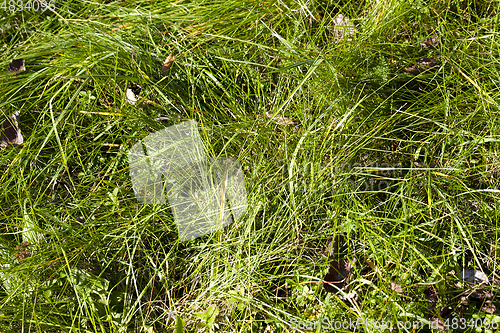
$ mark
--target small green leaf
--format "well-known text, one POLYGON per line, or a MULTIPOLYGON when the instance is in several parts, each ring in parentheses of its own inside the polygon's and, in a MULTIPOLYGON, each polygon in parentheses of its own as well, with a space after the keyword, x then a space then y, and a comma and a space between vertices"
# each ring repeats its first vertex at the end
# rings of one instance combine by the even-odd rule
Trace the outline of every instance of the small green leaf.
POLYGON ((208 308, 205 312, 195 313, 194 315, 199 318, 206 322, 206 326, 210 326, 214 323, 217 316, 219 312, 219 309, 214 305, 212 305, 208 307, 208 308))
POLYGON ((180 316, 176 316, 176 322, 175 326, 174 333, 182 333, 184 332, 183 329, 185 325, 185 323, 180 316))

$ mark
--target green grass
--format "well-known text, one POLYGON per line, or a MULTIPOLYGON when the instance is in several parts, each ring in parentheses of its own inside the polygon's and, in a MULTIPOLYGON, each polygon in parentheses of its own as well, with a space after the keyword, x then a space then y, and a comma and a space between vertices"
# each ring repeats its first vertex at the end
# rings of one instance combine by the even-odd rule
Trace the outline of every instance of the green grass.
MULTIPOLYGON (((498 2, 476 1, 273 1, 55 2, 56 12, 0 11, 1 64, 5 68, 12 59, 25 58, 27 70, 15 76, 5 70, 0 73, 0 108, 5 117, 20 109, 24 145, 0 151, 0 332, 175 332, 217 332, 294 332, 298 322, 311 323, 327 318, 331 321, 426 322, 444 307, 455 311, 443 319, 462 318, 500 319, 497 314, 487 314, 481 304, 462 302, 461 293, 471 289, 459 279, 462 268, 484 270, 494 284, 485 288, 494 293, 498 288, 500 139, 498 2), (242 164, 248 193, 248 209, 243 218, 216 232, 188 242, 180 242, 169 205, 146 205, 135 200, 126 153, 138 141, 159 130, 189 119, 196 119, 208 156, 236 158, 242 164), (356 291, 357 301, 341 301, 342 293, 326 293, 321 283, 330 263, 321 253, 329 236, 341 232, 346 236, 340 255, 355 262, 346 293, 356 291), (330 25, 339 12, 352 20, 358 32, 337 39, 330 25), (437 57, 441 64, 415 75, 403 71, 422 57, 437 57), (168 77, 161 72, 162 63, 172 51, 177 55, 168 77), (441 43, 435 48, 423 48, 419 44, 430 36, 439 36, 441 43), (424 292, 432 284, 440 296, 434 304, 426 300, 424 292), (143 98, 135 105, 128 104, 125 94, 128 87, 143 98), (391 290, 391 282, 401 285, 404 295, 391 290), (296 124, 281 124, 282 116, 296 124)), ((326 332, 343 330, 317 327, 300 331, 326 332)), ((365 325, 360 331, 378 331, 365 325)))

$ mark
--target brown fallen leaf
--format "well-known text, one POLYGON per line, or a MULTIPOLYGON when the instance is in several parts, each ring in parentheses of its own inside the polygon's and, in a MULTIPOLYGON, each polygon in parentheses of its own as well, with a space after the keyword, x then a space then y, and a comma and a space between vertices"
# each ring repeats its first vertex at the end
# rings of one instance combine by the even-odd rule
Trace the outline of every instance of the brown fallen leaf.
POLYGON ((7 147, 10 144, 15 145, 19 145, 23 143, 23 137, 20 130, 18 126, 18 121, 20 117, 20 111, 16 111, 12 116, 7 118, 3 123, 1 128, 0 139, 0 147, 3 148, 7 147))
POLYGON ((428 301, 433 303, 438 301, 439 297, 438 297, 439 295, 437 291, 433 286, 429 286, 424 292, 425 297, 428 301))
POLYGON ((493 293, 488 291, 488 290, 481 288, 471 288, 466 294, 473 300, 478 302, 482 302, 486 300, 493 300, 495 296, 493 293))
POLYGON ((403 289, 402 289, 401 285, 397 284, 398 283, 391 282, 391 290, 392 290, 398 293, 403 293, 403 289))
POLYGON ((170 71, 170 69, 175 59, 174 52, 172 52, 166 59, 164 63, 163 62, 162 71, 165 75, 168 75, 170 71))
POLYGON ((426 58, 422 58, 417 60, 417 63, 422 66, 430 67, 439 65, 440 63, 440 61, 435 57, 430 57, 426 58))
POLYGON ((273 121, 279 125, 294 125, 297 123, 295 122, 289 118, 282 116, 277 115, 267 112, 266 111, 266 116, 272 119, 273 121))
POLYGON ((14 257, 18 262, 31 256, 31 254, 29 250, 28 249, 28 245, 29 247, 30 243, 26 241, 23 241, 22 243, 15 248, 15 252, 14 257))
POLYGON ((351 263, 347 260, 340 260, 336 261, 332 261, 329 268, 328 273, 324 276, 323 286, 326 292, 333 292, 337 293, 339 290, 344 290, 348 284, 350 275, 353 267, 351 263))
POLYGON ((429 286, 424 292, 425 298, 432 304, 429 304, 429 309, 431 313, 434 313, 436 311, 436 307, 435 303, 439 300, 439 295, 435 287, 433 286, 429 286))
POLYGON ((9 64, 7 70, 10 72, 15 74, 16 76, 18 72, 25 71, 25 63, 24 59, 15 59, 10 63, 9 64))
POLYGON ((422 41, 420 44, 422 47, 427 48, 434 47, 434 48, 438 47, 440 43, 440 39, 436 36, 432 36, 422 41))
POLYGON ((482 306, 481 311, 483 311, 488 314, 493 314, 497 312, 497 308, 495 304, 494 304, 490 301, 486 301, 482 306))
POLYGON ((460 297, 460 301, 463 306, 468 306, 472 301, 480 307, 482 312, 483 311, 489 314, 497 313, 497 306, 492 302, 496 300, 496 295, 495 293, 483 288, 478 288, 472 284, 466 283, 466 284, 469 289, 463 293, 460 297))
POLYGON ((451 314, 457 310, 457 308, 454 308, 454 309, 448 306, 444 306, 439 312, 439 316, 442 318, 446 318, 451 314))
POLYGON ((404 71, 411 74, 416 75, 428 69, 436 67, 440 65, 440 61, 435 57, 431 57, 427 58, 422 58, 417 60, 417 64, 409 67, 404 68, 404 71))

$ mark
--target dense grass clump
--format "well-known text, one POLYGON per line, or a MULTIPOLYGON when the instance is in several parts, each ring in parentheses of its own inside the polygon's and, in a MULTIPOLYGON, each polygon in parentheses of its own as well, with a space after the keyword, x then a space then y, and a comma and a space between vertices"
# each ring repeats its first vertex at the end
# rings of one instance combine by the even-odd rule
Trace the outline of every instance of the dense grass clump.
POLYGON ((0 331, 6 332, 290 332, 297 329, 306 332, 353 331, 333 326, 357 321, 360 331, 427 331, 468 331, 500 321, 497 309, 500 202, 499 29, 497 1, 427 1, 199 1, 168 2, 135 1, 55 2, 53 10, 1 8, 0 35, 3 70, 0 74, 0 106, 4 119, 19 110, 24 144, 0 150, 0 331), (243 217, 221 230, 181 243, 169 205, 143 204, 136 199, 129 172, 128 151, 135 143, 160 129, 194 118, 208 157, 230 157, 241 162, 247 190, 248 209, 243 217), (349 268, 330 291, 322 281, 329 270, 342 264, 349 268), (7 71, 9 62, 24 58, 26 70, 15 74, 7 71), (342 235, 333 254, 324 248, 337 235, 342 235), (175 57, 168 71, 161 68, 171 53, 175 57))

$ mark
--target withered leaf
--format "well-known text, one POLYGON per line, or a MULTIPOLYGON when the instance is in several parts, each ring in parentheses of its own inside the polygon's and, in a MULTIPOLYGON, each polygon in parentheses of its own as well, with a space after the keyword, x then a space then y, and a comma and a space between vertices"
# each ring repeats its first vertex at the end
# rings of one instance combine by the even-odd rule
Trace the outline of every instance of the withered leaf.
POLYGON ((448 306, 444 306, 439 312, 439 316, 442 318, 446 318, 447 317, 454 312, 454 309, 448 306))
POLYGON ((496 293, 492 292, 489 290, 482 288, 478 288, 474 286, 467 283, 469 289, 463 293, 460 297, 461 304, 464 306, 468 306, 471 302, 475 302, 481 310, 488 314, 492 314, 497 312, 497 306, 493 302, 496 298, 496 293))
POLYGON ((24 59, 14 59, 8 66, 8 71, 12 73, 17 73, 25 70, 25 63, 24 59))
POLYGON ((424 292, 424 294, 426 298, 428 301, 433 303, 438 301, 438 293, 436 289, 432 286, 429 286, 424 292))
POLYGON ((135 105, 137 101, 136 97, 132 89, 128 88, 126 91, 127 102, 132 105, 135 105))
POLYGON ((483 288, 472 288, 465 294, 468 295, 472 300, 482 302, 486 300, 491 300, 493 299, 495 295, 487 290, 483 288))
POLYGON ((26 258, 31 256, 31 254, 28 249, 27 249, 30 244, 29 242, 25 241, 23 241, 20 245, 15 248, 15 251, 14 258, 18 260, 19 261, 26 259, 26 258))
POLYGON ((486 301, 483 305, 481 309, 483 311, 488 314, 492 314, 496 313, 497 309, 495 304, 494 304, 490 301, 486 301))
POLYGON ((9 144, 16 145, 22 144, 24 140, 20 130, 18 126, 18 121, 20 117, 20 111, 16 111, 11 117, 9 117, 3 122, 0 135, 0 147, 3 148, 7 147, 9 144))
POLYGON ((426 58, 422 58, 417 60, 417 63, 422 66, 431 67, 436 66, 440 64, 440 61, 435 57, 430 57, 426 58))
POLYGON ((397 284, 398 283, 391 282, 391 290, 392 290, 398 293, 403 293, 403 291, 401 285, 397 284))
POLYGON ((435 36, 432 36, 422 41, 420 44, 422 47, 427 48, 434 47, 434 48, 439 46, 440 42, 439 38, 435 36))
POLYGON ((329 268, 328 273, 325 275, 323 285, 325 291, 330 292, 338 292, 339 289, 342 290, 347 286, 349 282, 349 278, 353 267, 351 263, 347 260, 339 260, 337 261, 332 261, 329 268))
POLYGON ((283 116, 272 114, 273 113, 266 112, 266 116, 272 119, 279 125, 294 125, 297 123, 295 122, 289 118, 283 116))
POLYGON ((435 304, 439 299, 439 295, 437 291, 433 286, 429 286, 424 292, 425 298, 432 304, 429 304, 429 308, 428 306, 430 312, 433 313, 436 311, 436 304, 435 304))
POLYGON ((162 72, 166 75, 168 75, 170 71, 170 69, 175 59, 174 52, 172 52, 166 59, 163 64, 162 68, 162 72))
POLYGON ((411 74, 416 75, 422 72, 431 68, 436 67, 440 65, 440 61, 435 57, 430 57, 428 58, 422 58, 417 60, 417 64, 409 67, 404 68, 404 71, 411 74))

